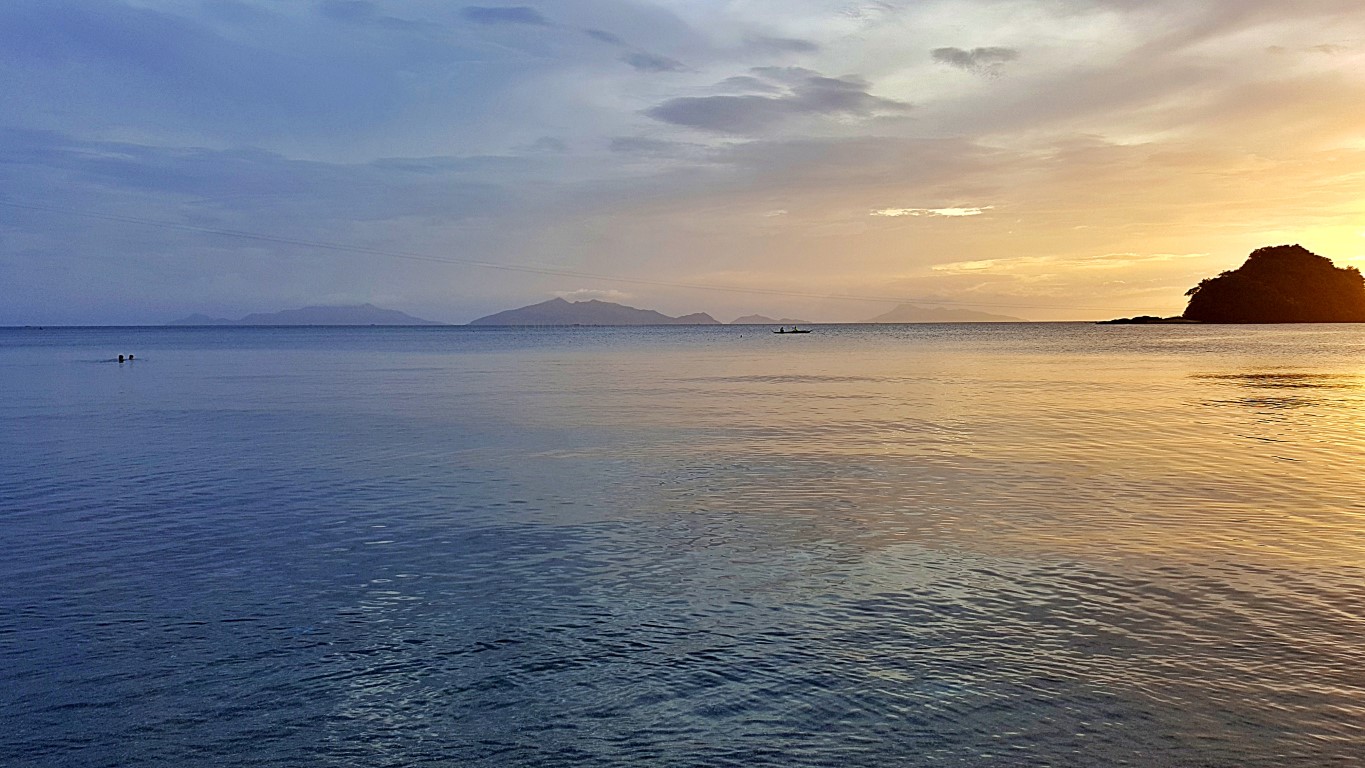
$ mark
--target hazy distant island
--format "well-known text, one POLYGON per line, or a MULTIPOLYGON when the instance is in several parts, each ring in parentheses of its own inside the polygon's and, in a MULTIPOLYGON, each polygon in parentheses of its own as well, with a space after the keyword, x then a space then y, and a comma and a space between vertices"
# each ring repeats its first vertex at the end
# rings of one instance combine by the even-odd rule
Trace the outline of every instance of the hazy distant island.
MULTIPOLYGON (((721 323, 705 312, 673 317, 658 312, 599 300, 569 302, 560 297, 536 304, 500 312, 471 321, 469 325, 554 326, 577 325, 598 326, 675 325, 715 325, 721 323)), ((1020 318, 962 309, 925 308, 903 303, 890 311, 864 322, 871 323, 944 323, 967 322, 1027 322, 1020 318)), ((736 318, 731 325, 814 325, 813 321, 791 318, 775 319, 764 315, 753 314, 736 318)))
POLYGON ((1315 254, 1298 244, 1264 247, 1253 251, 1241 267, 1204 280, 1187 292, 1189 303, 1181 316, 1166 318, 1144 316, 1105 321, 1109 323, 1132 324, 1196 322, 1211 323, 1329 323, 1365 322, 1365 279, 1356 267, 1337 268, 1330 259, 1315 254))
POLYGON ((901 304, 887 312, 865 321, 866 323, 950 323, 997 322, 1028 322, 1021 318, 963 309, 951 309, 940 307, 925 308, 909 304, 901 304))
POLYGON ((541 303, 503 311, 473 320, 468 325, 485 326, 562 326, 575 325, 598 326, 683 325, 716 325, 721 324, 707 313, 697 313, 676 317, 668 316, 653 310, 645 310, 619 304, 597 300, 570 302, 559 297, 541 303))
POLYGON ((814 324, 810 321, 801 319, 787 318, 776 319, 759 314, 753 314, 744 316, 731 321, 731 325, 799 325, 803 324, 808 325, 814 324))
POLYGON ((384 309, 370 304, 337 306, 312 306, 270 313, 252 313, 238 320, 211 317, 201 314, 195 314, 166 324, 176 326, 294 326, 305 325, 316 326, 379 325, 402 326, 427 325, 444 325, 444 323, 418 318, 396 310, 384 309))

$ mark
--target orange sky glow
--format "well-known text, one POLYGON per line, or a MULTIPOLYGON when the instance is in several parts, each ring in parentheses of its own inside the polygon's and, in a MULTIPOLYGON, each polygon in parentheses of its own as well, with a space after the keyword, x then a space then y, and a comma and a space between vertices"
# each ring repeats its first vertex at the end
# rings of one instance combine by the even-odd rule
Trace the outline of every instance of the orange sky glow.
POLYGON ((724 320, 752 312, 822 321, 860 321, 899 301, 976 309, 1042 321, 1181 312, 1185 290, 1266 245, 1298 243, 1343 265, 1365 266, 1365 9, 1354 1, 929 0, 924 2, 599 0, 460 6, 417 0, 289 6, 149 0, 103 6, 17 2, 0 11, 0 28, 15 38, 0 72, 15 92, 4 120, 6 199, 42 208, 0 207, 0 275, 27 288, 0 322, 157 322, 193 311, 232 315, 310 304, 371 302, 453 322, 558 296, 612 300, 675 314, 704 311, 724 320), (315 241, 372 250, 370 254, 311 248, 315 241), (205 233, 204 229, 265 235, 255 240, 205 233))

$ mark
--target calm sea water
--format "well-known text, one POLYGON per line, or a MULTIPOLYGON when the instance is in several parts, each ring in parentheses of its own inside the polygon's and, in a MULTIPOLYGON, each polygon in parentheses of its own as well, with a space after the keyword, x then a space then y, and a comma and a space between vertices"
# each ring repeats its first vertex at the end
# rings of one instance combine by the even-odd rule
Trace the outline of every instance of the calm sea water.
POLYGON ((829 327, 791 338, 752 328, 538 329, 0 329, 0 764, 32 766, 332 765, 337 766, 1317 766, 1358 764, 1365 756, 1365 334, 1361 326, 1155 326, 1035 325, 829 327))

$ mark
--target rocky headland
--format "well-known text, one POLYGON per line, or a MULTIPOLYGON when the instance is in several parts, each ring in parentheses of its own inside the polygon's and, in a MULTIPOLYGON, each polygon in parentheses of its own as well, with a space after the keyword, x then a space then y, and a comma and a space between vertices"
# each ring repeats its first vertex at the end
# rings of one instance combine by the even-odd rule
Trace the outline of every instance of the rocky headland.
POLYGON ((1365 279, 1356 267, 1336 267, 1330 259, 1317 255, 1298 244, 1264 247, 1253 251, 1242 266, 1205 279, 1186 293, 1189 300, 1183 315, 1175 317, 1142 316, 1105 321, 1109 324, 1234 323, 1244 324, 1269 323, 1330 323, 1365 322, 1365 279))

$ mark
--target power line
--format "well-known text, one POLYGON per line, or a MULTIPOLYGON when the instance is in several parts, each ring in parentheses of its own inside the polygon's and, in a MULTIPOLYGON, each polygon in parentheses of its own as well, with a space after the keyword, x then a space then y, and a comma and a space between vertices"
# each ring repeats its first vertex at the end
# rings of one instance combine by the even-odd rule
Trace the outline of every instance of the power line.
POLYGON ((230 229, 198 226, 131 216, 66 209, 57 207, 0 200, 0 206, 53 213, 70 216, 146 226, 161 229, 212 235, 338 252, 368 255, 422 262, 465 266, 520 273, 579 278, 629 284, 683 289, 828 300, 839 300, 897 304, 906 303, 1025 309, 1081 310, 1116 312, 1119 308, 1090 306, 976 302, 921 298, 847 294, 827 294, 766 288, 747 288, 618 276, 567 269, 518 264, 497 263, 477 260, 287 237, 230 229))

